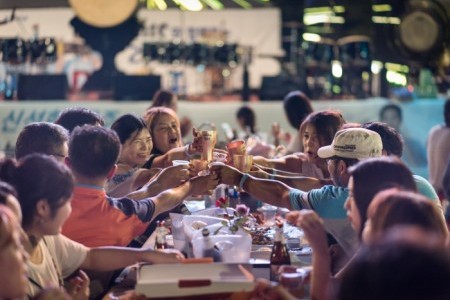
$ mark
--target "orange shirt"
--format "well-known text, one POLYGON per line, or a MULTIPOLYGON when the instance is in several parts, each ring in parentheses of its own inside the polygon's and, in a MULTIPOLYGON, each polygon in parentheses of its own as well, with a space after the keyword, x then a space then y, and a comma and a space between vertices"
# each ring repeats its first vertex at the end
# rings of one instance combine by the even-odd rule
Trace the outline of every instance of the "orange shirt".
POLYGON ((108 246, 126 246, 131 242, 134 237, 143 233, 149 224, 143 222, 135 215, 128 216, 120 210, 111 205, 104 190, 82 186, 75 186, 72 202, 72 213, 64 225, 62 231, 65 236, 84 245, 89 247, 108 246))

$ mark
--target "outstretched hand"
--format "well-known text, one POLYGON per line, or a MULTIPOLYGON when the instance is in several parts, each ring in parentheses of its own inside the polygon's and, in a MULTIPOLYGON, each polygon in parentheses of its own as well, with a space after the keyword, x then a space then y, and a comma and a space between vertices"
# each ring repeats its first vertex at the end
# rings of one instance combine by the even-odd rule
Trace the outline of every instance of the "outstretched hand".
POLYGON ((242 175, 242 173, 236 169, 232 167, 225 165, 222 164, 218 165, 212 165, 210 169, 210 172, 217 174, 220 183, 231 185, 239 185, 239 182, 242 175))
POLYGON ((191 185, 191 189, 190 194, 193 195, 200 195, 204 194, 208 192, 208 190, 212 190, 218 186, 219 182, 218 175, 213 173, 211 173, 207 175, 203 175, 191 178, 190 181, 191 185))
POLYGON ((176 166, 172 166, 165 168, 158 174, 157 178, 158 184, 159 182, 163 188, 166 189, 172 188, 178 186, 184 182, 189 179, 190 173, 188 166, 183 165, 180 165, 176 166))
POLYGON ((309 242, 310 245, 315 253, 323 253, 328 254, 328 246, 327 242, 326 235, 323 225, 323 221, 314 211, 310 210, 302 210, 298 211, 294 211, 290 212, 286 215, 286 220, 296 226, 300 227, 304 232, 305 236, 309 242))

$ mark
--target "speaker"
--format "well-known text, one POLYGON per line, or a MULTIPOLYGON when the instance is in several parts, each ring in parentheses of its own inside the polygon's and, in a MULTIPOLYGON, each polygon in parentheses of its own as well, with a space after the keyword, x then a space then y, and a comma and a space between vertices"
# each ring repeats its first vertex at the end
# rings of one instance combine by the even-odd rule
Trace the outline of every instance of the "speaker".
POLYGON ((138 76, 120 75, 116 75, 113 80, 113 96, 115 100, 151 100, 156 91, 158 91, 161 87, 161 76, 138 76))
POLYGON ((66 99, 66 95, 68 88, 67 78, 65 74, 51 75, 30 75, 20 74, 18 77, 18 100, 59 100, 66 99))
POLYGON ((277 76, 265 76, 262 78, 262 82, 259 95, 261 101, 272 100, 282 100, 286 94, 287 94, 291 91, 296 90, 304 90, 304 86, 297 80, 288 76, 282 75, 277 76))

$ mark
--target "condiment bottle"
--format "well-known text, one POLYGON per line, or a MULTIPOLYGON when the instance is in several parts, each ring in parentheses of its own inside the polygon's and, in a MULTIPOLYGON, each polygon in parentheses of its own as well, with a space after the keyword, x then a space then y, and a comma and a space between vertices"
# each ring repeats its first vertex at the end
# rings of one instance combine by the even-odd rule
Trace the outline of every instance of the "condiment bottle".
POLYGON ((270 259, 270 281, 278 281, 278 274, 280 266, 285 265, 290 265, 290 258, 283 232, 283 223, 281 220, 277 219, 275 223, 275 233, 273 245, 271 254, 270 259))
POLYGON ((155 246, 154 248, 157 249, 167 249, 168 247, 166 239, 167 230, 164 225, 165 222, 163 221, 157 221, 156 233, 155 246))

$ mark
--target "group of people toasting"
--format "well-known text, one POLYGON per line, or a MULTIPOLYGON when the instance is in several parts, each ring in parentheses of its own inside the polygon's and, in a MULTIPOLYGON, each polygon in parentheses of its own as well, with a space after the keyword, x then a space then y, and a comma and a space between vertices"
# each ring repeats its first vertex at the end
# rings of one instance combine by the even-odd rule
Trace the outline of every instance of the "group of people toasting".
MULTIPOLYGON (((238 187, 260 201, 291 210, 286 216, 287 221, 302 228, 313 250, 311 299, 444 299, 450 297, 450 286, 445 282, 450 275, 450 261, 448 257, 448 232, 439 198, 431 185, 422 177, 414 175, 401 160, 402 138, 396 130, 381 122, 348 123, 340 112, 330 110, 311 112, 302 121, 298 128, 298 141, 302 151, 272 157, 254 156, 251 169, 235 168, 232 156, 223 163, 206 165, 208 172, 200 172, 191 165, 171 165, 174 160, 190 160, 204 152, 204 136, 194 128, 192 142, 183 144, 178 116, 171 107, 151 107, 141 114, 125 114, 116 119, 110 128, 105 128, 102 116, 86 108, 66 108, 54 123, 44 122, 30 123, 23 128, 17 140, 15 158, 4 159, 0 164, 0 298, 83 299, 100 295, 104 290, 97 291, 91 282, 104 280, 105 273, 139 262, 178 264, 185 257, 174 249, 158 251, 141 247, 143 240, 151 234, 157 221, 166 218, 169 212, 189 213, 183 203, 188 196, 206 194, 221 183, 238 187)), ((290 299, 296 296, 282 287, 258 281, 249 299, 290 299)), ((221 154, 225 149, 214 149, 221 154)))

